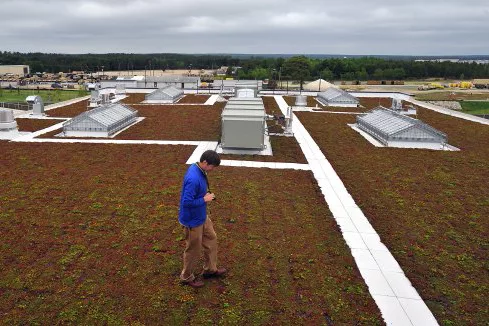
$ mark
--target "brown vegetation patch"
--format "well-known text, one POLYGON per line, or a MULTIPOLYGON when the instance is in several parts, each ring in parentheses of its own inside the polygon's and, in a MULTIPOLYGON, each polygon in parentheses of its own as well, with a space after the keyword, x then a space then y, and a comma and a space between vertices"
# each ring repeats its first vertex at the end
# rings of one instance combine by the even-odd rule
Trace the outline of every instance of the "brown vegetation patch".
POLYGON ((257 155, 243 155, 225 154, 221 155, 221 159, 232 160, 260 161, 265 162, 277 162, 298 163, 307 164, 307 161, 298 143, 294 137, 276 136, 270 136, 270 141, 273 153, 273 156, 257 155))
POLYGON ((274 97, 270 96, 263 96, 262 98, 264 105, 266 114, 271 115, 275 114, 280 115, 282 114, 280 108, 276 102, 274 97))
POLYGON ((37 119, 21 118, 17 118, 16 120, 17 122, 19 131, 32 132, 38 131, 49 127, 59 123, 63 122, 62 120, 48 119, 37 119))
POLYGON ((143 102, 145 99, 146 93, 126 93, 126 98, 122 99, 120 102, 124 104, 135 104, 143 102))
POLYGON ((192 94, 188 94, 178 101, 178 104, 204 104, 210 97, 210 95, 204 95, 192 94))
POLYGON ((221 113, 225 103, 216 103, 215 105, 209 106, 187 105, 130 105, 135 109, 139 111, 139 116, 145 119, 116 136, 116 139, 139 139, 170 140, 207 141, 217 141, 220 139, 221 121, 221 113))
POLYGON ((163 325, 212 324, 382 324, 382 318, 327 207, 311 173, 304 171, 220 167, 209 176, 218 199, 208 207, 220 240, 220 263, 229 269, 229 275, 221 280, 208 280, 204 289, 196 290, 178 284, 183 246, 183 232, 177 220, 179 194, 186 161, 195 147, 185 146, 18 143, 0 142, 3 164, 9 168, 0 170, 1 201, 0 256, 0 313, 5 324, 159 324, 163 325))
POLYGON ((47 116, 56 117, 74 117, 84 112, 89 110, 88 106, 89 104, 89 100, 84 100, 78 102, 61 107, 54 109, 45 111, 45 112, 47 116))
POLYGON ((392 99, 390 98, 376 98, 362 97, 358 97, 361 106, 365 107, 366 111, 371 110, 379 106, 379 105, 384 107, 389 108, 392 106, 392 99))
POLYGON ((346 124, 355 122, 355 117, 340 115, 320 115, 312 113, 298 112, 298 116, 327 157, 384 242, 400 264, 406 274, 441 324, 453 325, 474 324, 483 324, 489 319, 486 294, 488 290, 489 276, 487 272, 489 227, 489 188, 486 183, 489 178, 489 150, 486 145, 489 138, 489 130, 487 126, 454 118, 421 108, 418 112, 418 118, 448 134, 449 142, 463 150, 459 152, 452 152, 412 149, 376 148, 346 124))
MULTIPOLYGON (((193 141, 219 141, 221 133, 221 120, 220 116, 225 103, 217 103, 211 106, 187 105, 157 105, 135 104, 129 106, 139 111, 138 116, 146 118, 126 130, 117 135, 114 139, 135 140, 170 140, 193 141)), ((38 138, 51 138, 60 133, 63 129, 60 129, 38 136, 38 138)), ((82 139, 85 137, 66 137, 65 138, 82 139)))

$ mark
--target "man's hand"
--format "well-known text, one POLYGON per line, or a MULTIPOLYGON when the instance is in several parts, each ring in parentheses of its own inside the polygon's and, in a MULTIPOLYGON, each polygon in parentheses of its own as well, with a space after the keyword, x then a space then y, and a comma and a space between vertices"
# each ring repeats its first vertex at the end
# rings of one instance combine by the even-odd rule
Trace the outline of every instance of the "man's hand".
POLYGON ((204 201, 207 202, 211 201, 215 199, 215 195, 213 193, 209 193, 209 191, 204 197, 204 201))

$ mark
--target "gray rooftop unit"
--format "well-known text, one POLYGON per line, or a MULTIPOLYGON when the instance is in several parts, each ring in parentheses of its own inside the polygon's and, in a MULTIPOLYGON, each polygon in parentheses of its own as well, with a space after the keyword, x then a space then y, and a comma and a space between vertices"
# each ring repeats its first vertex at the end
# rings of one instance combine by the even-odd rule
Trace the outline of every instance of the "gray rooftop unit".
POLYGON ((149 94, 145 95, 145 103, 171 104, 176 102, 181 99, 184 95, 183 89, 178 89, 173 86, 168 86, 163 88, 156 90, 149 94))
POLYGON ((263 103, 263 102, 262 98, 258 97, 240 97, 242 98, 236 97, 232 97, 228 99, 228 102, 237 102, 254 103, 263 103))
POLYGON ((263 149, 265 146, 265 114, 264 110, 251 110, 229 109, 225 108, 222 113, 222 127, 221 148, 228 148, 251 149, 263 149))
POLYGON ((13 111, 5 109, 0 109, 0 131, 8 131, 17 130, 17 122, 15 121, 13 111))
POLYGON ((99 90, 95 89, 91 91, 90 99, 89 103, 89 107, 94 108, 94 107, 98 107, 101 103, 101 95, 99 90))
POLYGON ((32 109, 33 111, 33 115, 39 116, 43 116, 44 114, 44 105, 43 101, 41 97, 37 95, 31 95, 26 98, 26 101, 32 109))
POLYGON ((118 103, 114 103, 112 104, 104 105, 91 110, 84 112, 63 124, 63 131, 65 136, 80 137, 109 137, 121 130, 137 121, 137 111, 125 105, 118 103))
POLYGON ((258 84, 254 82, 247 81, 245 82, 237 82, 235 85, 235 97, 240 98, 256 98, 258 94, 258 84))
POLYGON ((227 103, 225 107, 225 109, 231 109, 252 110, 257 110, 265 112, 263 101, 261 98, 230 98, 227 103))
POLYGON ((252 110, 264 112, 264 105, 262 104, 242 104, 228 103, 225 107, 226 109, 231 110, 252 110))
POLYGON ((438 149, 447 143, 447 135, 418 120, 398 113, 394 111, 380 106, 365 114, 357 117, 357 126, 362 130, 366 132, 384 145, 389 147, 422 148, 427 148, 438 149))
POLYGON ((317 94, 317 100, 324 105, 330 106, 351 107, 357 107, 359 104, 359 100, 355 97, 344 91, 338 88, 334 87, 330 87, 323 92, 317 94))

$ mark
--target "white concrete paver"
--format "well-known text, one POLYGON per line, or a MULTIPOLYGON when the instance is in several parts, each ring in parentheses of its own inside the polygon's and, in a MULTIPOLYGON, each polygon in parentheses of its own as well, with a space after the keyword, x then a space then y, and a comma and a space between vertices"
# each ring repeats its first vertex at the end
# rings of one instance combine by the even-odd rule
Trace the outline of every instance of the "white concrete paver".
MULTIPOLYGON (((345 240, 351 251, 357 265, 372 295, 380 310, 385 321, 389 325, 438 325, 433 315, 405 275, 397 262, 384 244, 362 211, 357 205, 334 170, 310 135, 297 118, 294 116, 293 131, 295 136, 304 153, 314 175, 324 195, 329 208, 338 224, 345 240)), ((288 105, 280 95, 274 97, 283 114, 286 114, 288 105)))
POLYGON ((189 158, 186 163, 191 164, 199 161, 202 154, 204 152, 207 150, 215 150, 217 147, 218 143, 216 142, 206 142, 204 141, 199 143, 197 147, 189 158))
POLYGON ((404 310, 408 315, 412 323, 416 326, 433 325, 437 325, 437 322, 431 312, 424 303, 420 300, 414 300, 410 299, 400 298, 399 300, 404 310))
POLYGON ((211 95, 208 99, 204 104, 205 105, 214 105, 217 100, 219 97, 219 95, 211 95))
POLYGON ((361 269, 360 272, 365 281, 368 286, 369 290, 372 295, 390 296, 394 297, 395 295, 391 287, 387 281, 384 275, 380 270, 366 269, 361 269))
MULTIPOLYGON (((406 312, 403 308, 398 298, 390 296, 380 295, 372 295, 375 301, 381 310, 385 321, 388 326, 413 326, 413 324, 408 316, 406 312)), ((425 325, 433 325, 429 323, 425 325)))

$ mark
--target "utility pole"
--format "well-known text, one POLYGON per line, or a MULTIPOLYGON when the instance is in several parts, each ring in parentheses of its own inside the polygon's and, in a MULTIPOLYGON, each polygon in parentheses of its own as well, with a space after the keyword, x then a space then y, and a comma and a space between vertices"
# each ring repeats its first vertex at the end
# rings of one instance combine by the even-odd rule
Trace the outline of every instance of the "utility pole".
POLYGON ((281 82, 281 79, 282 65, 279 70, 279 88, 281 91, 282 87, 281 82))

